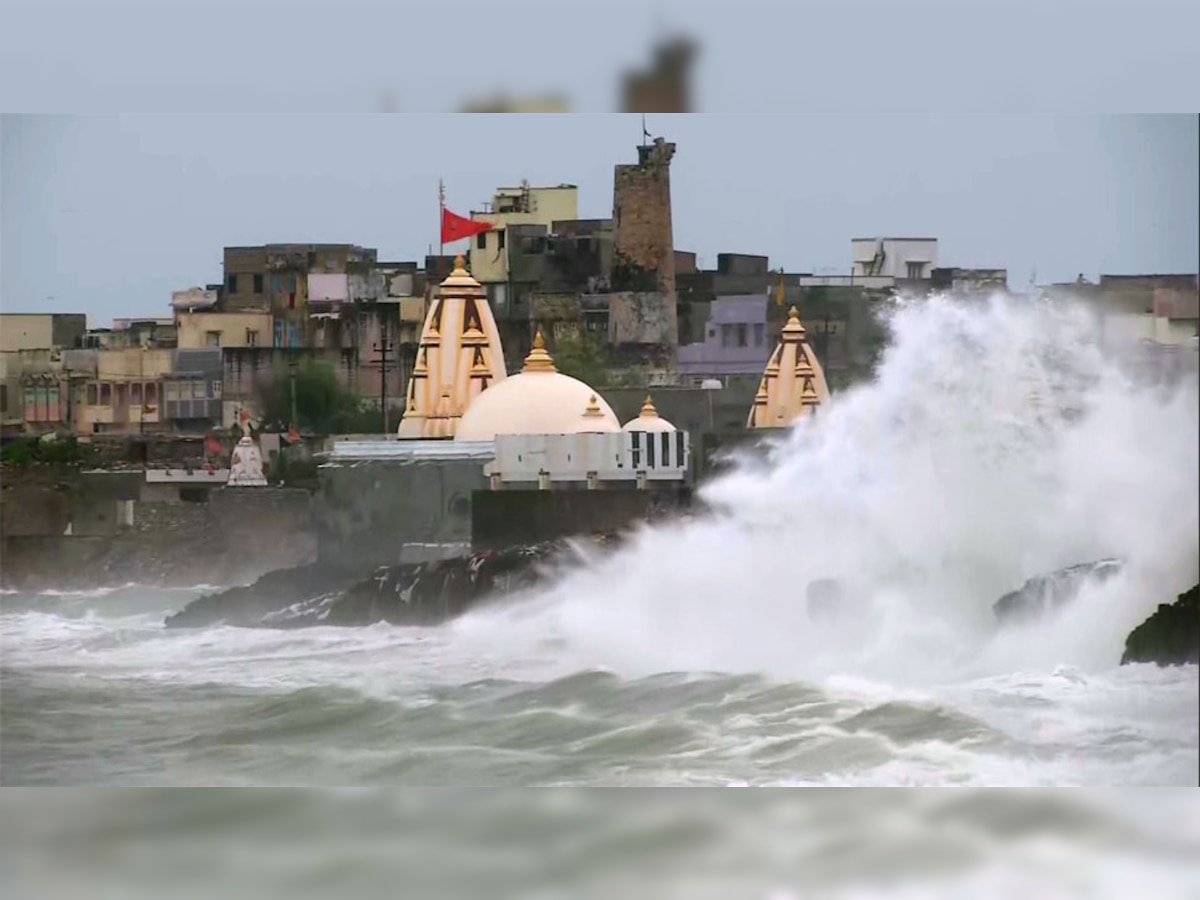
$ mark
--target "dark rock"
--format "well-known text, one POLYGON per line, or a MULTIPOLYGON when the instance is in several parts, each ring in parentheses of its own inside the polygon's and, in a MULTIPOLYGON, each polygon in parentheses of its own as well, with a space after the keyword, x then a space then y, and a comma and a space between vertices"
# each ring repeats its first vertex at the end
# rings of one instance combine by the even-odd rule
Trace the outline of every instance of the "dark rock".
POLYGON ((1155 612, 1127 636, 1121 664, 1154 662, 1161 666, 1200 663, 1200 585, 1195 585, 1170 604, 1160 604, 1155 612))
POLYGON ((1113 577, 1121 571, 1122 565, 1121 560, 1106 559, 1075 565, 1029 579, 1021 588, 1005 595, 993 604, 994 615, 1002 623, 1028 621, 1053 613, 1069 603, 1086 583, 1101 584, 1113 577))
POLYGON ((248 587, 239 587, 199 598, 165 621, 166 627, 199 627, 222 624, 246 627, 293 628, 316 626, 360 626, 383 622, 400 625, 432 625, 442 623, 489 599, 511 595, 540 582, 554 567, 573 556, 571 544, 558 540, 544 544, 439 561, 380 567, 367 576, 318 564, 269 573, 248 587))

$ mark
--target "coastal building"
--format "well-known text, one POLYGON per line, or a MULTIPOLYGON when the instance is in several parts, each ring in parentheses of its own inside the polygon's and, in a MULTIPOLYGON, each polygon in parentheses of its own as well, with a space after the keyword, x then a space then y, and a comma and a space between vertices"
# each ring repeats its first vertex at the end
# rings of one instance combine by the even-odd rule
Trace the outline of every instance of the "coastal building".
POLYGON ((822 367, 808 343, 805 329, 794 306, 790 311, 779 342, 768 362, 747 421, 747 427, 753 429, 789 427, 803 416, 815 414, 820 406, 828 402, 829 394, 822 367))

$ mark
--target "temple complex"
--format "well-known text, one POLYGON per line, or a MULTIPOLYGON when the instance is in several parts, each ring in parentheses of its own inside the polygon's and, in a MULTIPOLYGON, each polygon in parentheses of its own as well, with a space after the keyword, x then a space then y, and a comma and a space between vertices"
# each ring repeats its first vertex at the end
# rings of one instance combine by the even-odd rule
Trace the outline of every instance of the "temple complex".
POLYGON ((414 367, 409 382, 405 412, 398 427, 398 437, 405 439, 447 439, 455 436, 461 418, 474 399, 490 387, 506 379, 506 371, 498 330, 483 288, 466 270, 463 257, 459 256, 451 273, 441 284, 425 318, 414 367))
POLYGON ((828 389, 822 367, 806 338, 806 332, 795 307, 791 307, 786 325, 782 329, 780 341, 769 359, 747 421, 747 427, 753 429, 789 427, 803 416, 815 414, 819 406, 828 402, 828 389))

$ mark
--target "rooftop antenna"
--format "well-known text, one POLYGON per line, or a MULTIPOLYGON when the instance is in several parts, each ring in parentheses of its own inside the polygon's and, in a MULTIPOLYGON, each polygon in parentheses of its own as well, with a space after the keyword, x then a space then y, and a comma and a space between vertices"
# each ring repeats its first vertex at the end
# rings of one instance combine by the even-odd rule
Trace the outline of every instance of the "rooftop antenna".
POLYGON ((644 143, 648 145, 651 137, 646 125, 646 120, 645 113, 642 113, 642 135, 644 143))

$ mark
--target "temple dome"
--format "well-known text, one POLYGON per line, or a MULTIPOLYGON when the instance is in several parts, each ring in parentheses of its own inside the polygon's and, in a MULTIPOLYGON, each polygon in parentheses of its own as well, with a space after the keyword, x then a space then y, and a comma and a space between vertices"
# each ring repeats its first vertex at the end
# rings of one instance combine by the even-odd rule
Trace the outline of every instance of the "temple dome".
POLYGON ((470 441, 492 440, 499 434, 567 434, 602 431, 620 431, 620 423, 611 408, 590 386, 575 378, 559 373, 546 349, 544 336, 539 330, 521 373, 510 376, 494 384, 475 398, 460 419, 455 434, 455 440, 470 441))
POLYGON ((632 419, 623 426, 622 430, 626 432, 672 432, 677 430, 673 424, 659 416, 650 396, 647 395, 638 417, 632 419))
POLYGON ((828 402, 829 394, 822 367, 806 338, 806 331, 800 320, 796 308, 792 306, 778 344, 770 357, 751 408, 747 424, 748 428, 781 428, 791 426, 802 416, 815 414, 819 406, 828 402))

